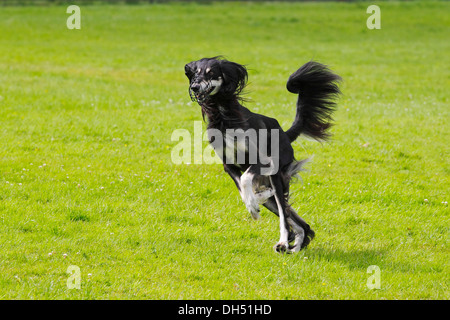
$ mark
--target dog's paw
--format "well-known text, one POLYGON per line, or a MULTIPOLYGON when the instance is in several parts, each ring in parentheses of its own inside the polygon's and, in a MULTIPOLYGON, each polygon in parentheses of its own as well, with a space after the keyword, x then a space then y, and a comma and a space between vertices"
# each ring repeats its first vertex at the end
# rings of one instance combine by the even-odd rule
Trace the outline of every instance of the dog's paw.
POLYGON ((277 252, 282 253, 290 253, 289 246, 290 245, 286 242, 279 242, 274 246, 274 250, 277 252))
MULTIPOLYGON (((289 253, 296 253, 303 249, 305 249, 313 238, 314 238, 315 234, 313 230, 311 229, 310 229, 307 234, 306 236, 300 236, 302 237, 298 239, 296 238, 293 245, 289 245, 288 252, 289 253)), ((296 237, 298 236, 297 234, 296 237)))
POLYGON ((300 244, 296 244, 292 245, 289 245, 288 249, 288 253, 295 253, 299 252, 302 248, 300 244))
POLYGON ((254 194, 251 194, 241 193, 242 199, 247 209, 251 214, 253 218, 253 219, 258 220, 260 216, 259 214, 260 210, 258 201, 254 194))
POLYGON ((255 202, 251 202, 253 203, 246 203, 246 206, 247 210, 251 213, 252 217, 254 220, 258 220, 260 217, 259 211, 260 213, 259 205, 255 202))
POLYGON ((274 193, 273 189, 269 188, 259 192, 255 193, 255 197, 258 203, 260 204, 264 204, 268 199, 274 195, 274 193))
POLYGON ((315 232, 311 229, 309 229, 306 236, 304 238, 301 247, 301 249, 305 248, 309 245, 310 241, 314 239, 315 235, 315 232))

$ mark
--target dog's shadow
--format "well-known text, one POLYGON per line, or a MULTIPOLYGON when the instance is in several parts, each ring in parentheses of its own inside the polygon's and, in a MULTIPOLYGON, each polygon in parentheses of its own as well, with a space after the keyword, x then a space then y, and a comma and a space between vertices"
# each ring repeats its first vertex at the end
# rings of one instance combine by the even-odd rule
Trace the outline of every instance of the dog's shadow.
MULTIPOLYGON (((309 246, 304 253, 304 257, 308 257, 308 259, 321 260, 332 262, 334 262, 345 265, 351 270, 358 270, 367 269, 369 266, 374 265, 388 269, 392 269, 393 265, 389 259, 389 251, 385 249, 369 248, 371 249, 344 249, 325 247, 319 247, 309 246)), ((401 269, 409 270, 409 266, 400 266, 401 269)))

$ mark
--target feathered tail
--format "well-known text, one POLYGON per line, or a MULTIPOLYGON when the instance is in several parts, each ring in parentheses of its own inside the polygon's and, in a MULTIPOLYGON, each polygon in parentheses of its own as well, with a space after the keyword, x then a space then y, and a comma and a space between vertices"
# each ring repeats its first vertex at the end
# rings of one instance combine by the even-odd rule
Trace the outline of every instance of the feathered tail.
POLYGON ((314 61, 310 61, 304 65, 290 76, 287 83, 287 90, 292 93, 299 94, 297 105, 297 110, 295 119, 291 127, 286 133, 292 143, 299 135, 303 134, 317 140, 326 140, 330 135, 327 130, 332 124, 332 114, 336 108, 336 104, 335 100, 341 93, 338 85, 342 78, 332 72, 324 65, 314 61))

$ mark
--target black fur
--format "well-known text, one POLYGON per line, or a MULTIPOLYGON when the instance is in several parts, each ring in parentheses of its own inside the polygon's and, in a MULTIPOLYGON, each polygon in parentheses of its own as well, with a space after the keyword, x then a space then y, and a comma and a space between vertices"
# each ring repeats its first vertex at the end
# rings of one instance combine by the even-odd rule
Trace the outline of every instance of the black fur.
POLYGON ((325 131, 331 126, 332 118, 332 114, 336 107, 335 98, 341 93, 337 83, 342 79, 327 69, 327 67, 319 63, 311 61, 304 65, 290 76, 287 83, 287 87, 288 91, 299 95, 297 103, 297 112, 293 125, 286 133, 292 143, 300 134, 304 134, 312 138, 319 140, 326 140, 330 135, 325 131))
MULTIPOLYGON (((312 61, 307 63, 291 75, 287 83, 287 89, 291 92, 299 94, 297 105, 297 113, 293 124, 290 129, 285 132, 280 126, 277 120, 252 112, 241 104, 244 100, 242 94, 247 82, 248 75, 245 66, 226 60, 221 57, 213 57, 191 62, 185 66, 185 73, 190 82, 189 91, 192 100, 197 101, 201 107, 203 118, 208 120, 208 129, 216 129, 223 133, 224 138, 226 129, 256 130, 259 139, 259 129, 268 129, 268 146, 272 138, 270 129, 278 129, 279 135, 278 151, 279 157, 279 170, 269 176, 260 174, 264 166, 258 155, 257 163, 249 163, 250 155, 246 154, 245 161, 229 163, 224 163, 224 169, 234 181, 240 192, 242 185, 241 177, 244 172, 248 172, 254 175, 253 182, 253 189, 258 190, 266 188, 272 188, 275 194, 266 200, 264 206, 278 215, 281 207, 286 227, 289 232, 289 242, 292 242, 300 227, 304 232, 304 238, 300 248, 306 247, 315 234, 308 224, 292 209, 288 202, 290 181, 301 170, 305 161, 297 161, 294 157, 294 153, 291 144, 299 135, 303 134, 318 140, 324 140, 329 137, 327 130, 331 125, 332 113, 336 107, 334 100, 340 92, 337 84, 342 79, 333 73, 322 64, 312 61), (221 81, 221 85, 214 87, 211 80, 221 81), (279 206, 275 198, 279 199, 279 206)), ((279 243, 276 247, 276 251, 289 251, 293 246, 287 248, 279 243)), ((215 147, 217 142, 211 136, 210 143, 215 147)), ((223 139, 222 144, 227 144, 223 139)))

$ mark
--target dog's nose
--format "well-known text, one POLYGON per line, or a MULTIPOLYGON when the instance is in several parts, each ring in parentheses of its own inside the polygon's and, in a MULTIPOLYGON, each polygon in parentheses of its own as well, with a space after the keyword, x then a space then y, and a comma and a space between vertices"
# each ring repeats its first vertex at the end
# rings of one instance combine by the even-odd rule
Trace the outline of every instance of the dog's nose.
POLYGON ((191 84, 191 90, 196 93, 200 90, 200 84, 196 83, 195 82, 192 86, 191 84))

